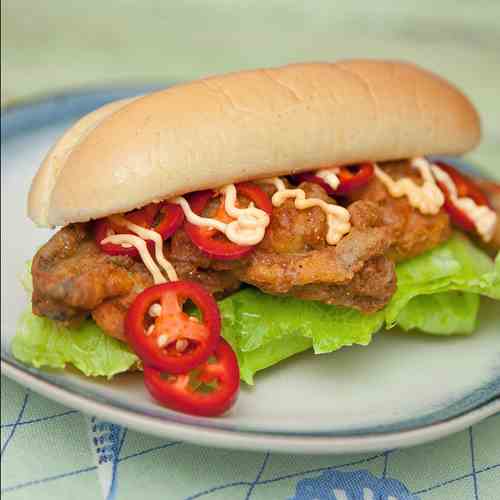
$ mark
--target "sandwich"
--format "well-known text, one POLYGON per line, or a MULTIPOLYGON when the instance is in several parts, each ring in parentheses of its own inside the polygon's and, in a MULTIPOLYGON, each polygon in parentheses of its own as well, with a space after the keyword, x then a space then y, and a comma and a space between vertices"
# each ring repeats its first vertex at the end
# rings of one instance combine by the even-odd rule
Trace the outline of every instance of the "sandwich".
POLYGON ((31 307, 21 319, 12 350, 18 359, 36 366, 62 367, 71 364, 88 376, 111 376, 131 370, 143 370, 146 387, 157 401, 175 410, 202 415, 219 415, 230 409, 236 398, 240 379, 252 385, 255 373, 311 347, 317 355, 355 344, 368 345, 376 331, 397 326, 404 331, 447 336, 470 334, 475 330, 480 296, 500 300, 500 261, 499 184, 470 177, 442 158, 465 154, 480 142, 480 120, 471 102, 449 82, 412 64, 391 61, 351 60, 334 63, 309 63, 216 76, 105 105, 76 122, 51 148, 32 182, 27 213, 37 226, 60 228, 34 255, 29 272, 31 307))

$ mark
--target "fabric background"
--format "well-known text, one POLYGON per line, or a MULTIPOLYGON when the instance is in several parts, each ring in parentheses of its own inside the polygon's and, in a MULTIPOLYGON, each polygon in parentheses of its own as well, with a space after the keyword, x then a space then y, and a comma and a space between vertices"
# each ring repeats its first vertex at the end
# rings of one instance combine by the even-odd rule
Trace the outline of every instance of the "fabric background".
POLYGON ((361 455, 319 457, 211 449, 151 437, 88 417, 46 399, 2 377, 1 471, 2 497, 9 500, 32 498, 39 500, 68 499, 106 499, 125 500, 141 498, 168 500, 203 498, 212 499, 275 499, 390 500, 391 496, 399 500, 498 500, 500 488, 500 415, 491 417, 480 424, 438 442, 401 450, 361 455), (348 496, 333 496, 333 490, 344 490, 348 496), (369 487, 375 495, 364 497, 362 491, 369 487))
MULTIPOLYGON (((500 2, 455 0, 408 2, 292 1, 185 0, 178 2, 88 0, 81 2, 18 0, 2 1, 2 105, 13 104, 37 96, 74 87, 94 85, 179 81, 218 72, 304 60, 330 60, 349 57, 382 57, 410 59, 440 73, 464 88, 479 108, 483 121, 483 143, 470 157, 498 179, 500 144, 500 55, 500 2)), ((165 499, 207 498, 216 499, 381 499, 498 500, 500 496, 500 414, 468 430, 432 444, 371 455, 314 457, 215 450, 150 437, 86 416, 41 397, 2 377, 1 450, 2 497, 9 499, 130 499, 134 498, 165 499)))

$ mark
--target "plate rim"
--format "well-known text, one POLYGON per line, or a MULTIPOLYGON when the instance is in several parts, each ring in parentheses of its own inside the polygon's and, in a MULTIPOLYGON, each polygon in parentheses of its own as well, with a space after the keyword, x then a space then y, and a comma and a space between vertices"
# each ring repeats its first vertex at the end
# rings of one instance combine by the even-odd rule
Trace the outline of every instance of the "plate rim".
MULTIPOLYGON (((493 414, 500 413, 500 396, 481 403, 477 406, 437 421, 418 424, 411 428, 382 431, 375 433, 364 432, 340 434, 295 432, 289 433, 224 428, 174 420, 156 415, 150 415, 132 408, 123 408, 113 404, 100 402, 88 395, 74 393, 60 385, 52 382, 12 363, 2 352, 1 372, 8 377, 50 398, 87 413, 92 413, 144 432, 160 436, 175 437, 180 433, 185 441, 219 447, 255 450, 273 449, 284 452, 288 451, 304 453, 343 453, 355 451, 366 452, 397 447, 402 447, 425 442, 456 432, 493 414)), ((56 121, 83 109, 85 102, 106 101, 127 95, 138 94, 171 85, 167 83, 163 85, 118 85, 84 87, 52 94, 34 97, 1 109, 2 130, 2 142, 36 128, 47 121, 43 116, 52 113, 51 119, 56 121), (37 120, 26 121, 27 116, 35 109, 39 115, 37 120), (68 110, 64 103, 73 105, 73 109, 68 110), (75 99, 79 99, 82 103, 70 103, 75 99)))
POLYGON ((221 448, 254 451, 271 451, 284 453, 325 454, 366 453, 408 447, 432 441, 460 431, 489 417, 500 413, 500 398, 496 398, 470 411, 444 421, 409 430, 368 435, 354 435, 350 436, 262 434, 203 427, 195 425, 169 421, 158 417, 145 415, 131 410, 117 409, 112 405, 96 401, 86 396, 75 393, 39 378, 35 375, 21 369, 2 359, 1 364, 1 373, 9 378, 34 391, 60 403, 89 415, 94 415, 112 421, 140 432, 166 438, 173 438, 199 445, 221 448))

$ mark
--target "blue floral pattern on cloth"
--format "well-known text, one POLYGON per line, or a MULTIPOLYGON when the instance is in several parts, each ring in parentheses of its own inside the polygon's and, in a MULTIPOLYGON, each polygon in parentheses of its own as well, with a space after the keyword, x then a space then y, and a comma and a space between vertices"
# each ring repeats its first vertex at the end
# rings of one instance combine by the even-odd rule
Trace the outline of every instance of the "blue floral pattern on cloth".
POLYGON ((295 495, 288 500, 419 500, 419 497, 411 493, 401 482, 394 479, 382 478, 377 478, 367 471, 363 470, 350 472, 342 472, 335 470, 329 470, 317 477, 302 479, 297 484, 295 495))

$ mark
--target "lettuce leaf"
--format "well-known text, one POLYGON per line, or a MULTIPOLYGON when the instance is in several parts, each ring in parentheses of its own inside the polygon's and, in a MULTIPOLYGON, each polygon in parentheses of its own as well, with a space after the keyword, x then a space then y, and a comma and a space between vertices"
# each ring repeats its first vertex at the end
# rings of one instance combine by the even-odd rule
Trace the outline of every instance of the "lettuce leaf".
POLYGON ((371 340, 372 334, 382 327, 384 319, 383 313, 365 315, 352 309, 336 307, 316 302, 304 301, 290 297, 278 297, 262 293, 254 288, 247 288, 223 300, 219 304, 223 322, 222 334, 237 353, 242 379, 251 384, 255 373, 292 355, 312 347, 317 354, 334 351, 344 346, 356 344, 367 345, 371 340))
POLYGON ((292 337, 301 337, 310 338, 316 353, 330 352, 346 345, 358 344, 367 345, 371 340, 371 334, 382 326, 384 319, 383 313, 365 315, 355 310, 328 305, 318 302, 305 301, 290 297, 281 297, 265 294, 254 288, 247 288, 223 300, 219 304, 224 323, 224 329, 231 329, 237 333, 239 349, 243 352, 252 351, 272 341, 292 337))
POLYGON ((130 350, 126 344, 108 336, 91 320, 87 320, 77 329, 70 329, 60 326, 50 319, 34 316, 29 309, 21 316, 16 334, 12 343, 12 353, 19 360, 37 367, 63 368, 68 364, 72 364, 87 376, 104 376, 110 378, 117 374, 138 367, 139 358, 130 350))
POLYGON ((500 253, 497 257, 495 263, 483 252, 462 235, 455 234, 450 240, 428 252, 399 264, 396 269, 397 279, 397 290, 385 310, 387 327, 391 328, 397 324, 398 316, 412 299, 417 296, 442 293, 452 291, 460 291, 484 295, 500 301, 500 253))
MULTIPOLYGON (((388 328, 399 326, 405 330, 417 330, 436 335, 470 334, 475 329, 480 294, 500 301, 500 254, 494 262, 464 237, 457 234, 445 243, 426 253, 397 265, 398 289, 385 309, 374 314, 366 315, 355 310, 287 297, 278 297, 265 294, 253 288, 246 288, 219 302, 223 323, 222 334, 232 346, 238 357, 242 379, 252 385, 255 373, 295 354, 313 347, 316 354, 330 352, 355 344, 367 345, 374 334, 384 326, 388 328)), ((12 346, 14 355, 22 361, 38 366, 61 368, 71 363, 88 376, 99 375, 109 377, 137 366, 138 358, 122 343, 105 335, 93 321, 88 320, 77 330, 68 330, 47 319, 34 316, 29 312, 23 315, 12 346)))
POLYGON ((411 299, 397 316, 396 324, 405 331, 416 330, 436 335, 465 335, 473 333, 476 327, 480 298, 478 294, 451 291, 435 294, 418 296, 411 299))
POLYGON ((500 300, 500 256, 493 262, 487 255, 458 233, 445 243, 429 252, 400 264, 396 268, 398 289, 385 309, 375 314, 365 315, 354 310, 288 297, 276 297, 264 294, 253 288, 243 290, 220 302, 223 321, 223 335, 231 344, 237 353, 243 380, 251 384, 255 373, 311 346, 317 354, 335 351, 344 346, 356 344, 367 345, 374 334, 383 326, 390 328, 398 326, 405 330, 417 330, 436 335, 470 334, 475 329, 479 304, 479 294, 500 300))

